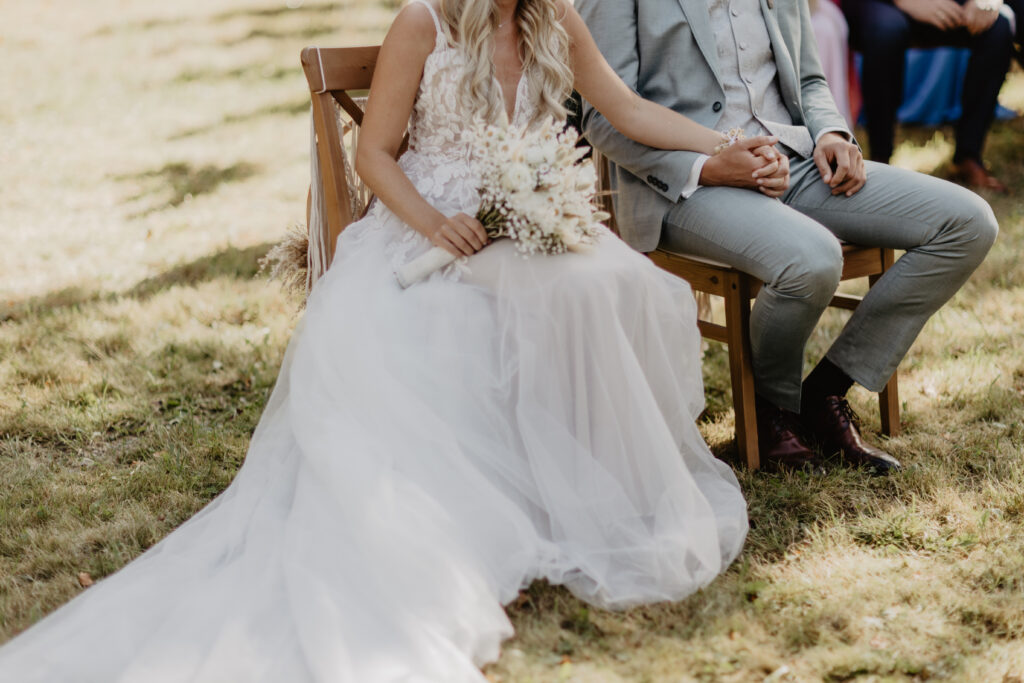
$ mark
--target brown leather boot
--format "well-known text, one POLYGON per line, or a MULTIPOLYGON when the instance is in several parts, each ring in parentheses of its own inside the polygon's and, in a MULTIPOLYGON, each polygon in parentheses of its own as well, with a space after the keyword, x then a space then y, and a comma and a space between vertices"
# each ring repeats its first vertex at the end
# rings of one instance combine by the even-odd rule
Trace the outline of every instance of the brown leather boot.
POLYGON ((966 159, 958 164, 954 164, 953 179, 973 190, 985 190, 1004 195, 1009 194, 1009 188, 997 178, 989 172, 981 162, 971 159, 966 159))
POLYGON ((818 469, 820 459, 803 439, 799 417, 794 413, 777 407, 773 404, 758 397, 756 407, 760 458, 764 469, 771 471, 781 469, 818 469))
POLYGON ((901 471, 902 467, 898 460, 889 454, 865 442, 859 432, 859 419, 845 398, 838 396, 829 396, 824 398, 821 404, 804 417, 804 424, 807 429, 819 442, 826 456, 838 453, 846 463, 856 466, 864 466, 877 475, 885 475, 901 471))

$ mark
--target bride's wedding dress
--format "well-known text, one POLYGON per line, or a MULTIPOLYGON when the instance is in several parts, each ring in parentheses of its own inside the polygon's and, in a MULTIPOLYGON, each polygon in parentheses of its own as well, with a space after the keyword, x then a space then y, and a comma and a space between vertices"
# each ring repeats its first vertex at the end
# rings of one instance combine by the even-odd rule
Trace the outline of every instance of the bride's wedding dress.
MULTIPOLYGON (((482 681, 478 665, 493 660, 512 629, 502 607, 536 577, 560 583, 589 603, 612 609, 653 601, 681 599, 708 583, 738 555, 747 531, 746 507, 733 473, 710 454, 694 423, 703 403, 694 302, 687 284, 661 271, 609 233, 587 253, 521 258, 510 241, 499 242, 403 291, 393 271, 431 246, 379 202, 340 237, 335 263, 315 287, 284 359, 279 379, 236 479, 219 498, 145 554, 0 648, 0 681, 16 683, 303 682, 482 681)), ((440 40, 427 60, 411 125, 411 147, 400 163, 424 197, 444 213, 475 212, 478 199, 462 132, 469 127, 458 94, 459 54, 440 40)), ((513 117, 520 123, 530 120, 533 100, 522 80, 513 117)))

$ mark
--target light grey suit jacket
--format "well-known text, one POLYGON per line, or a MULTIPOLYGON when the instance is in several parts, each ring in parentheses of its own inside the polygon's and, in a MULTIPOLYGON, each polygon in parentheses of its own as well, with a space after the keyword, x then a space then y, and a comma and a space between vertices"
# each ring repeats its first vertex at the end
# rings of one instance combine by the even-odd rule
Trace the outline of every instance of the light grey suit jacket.
MULTIPOLYGON (((622 79, 640 95, 672 109, 708 127, 716 128, 726 101, 719 73, 719 58, 705 0, 576 0, 575 4, 604 55, 622 79)), ((650 251, 658 246, 663 218, 670 206, 677 202, 698 154, 694 152, 657 150, 632 141, 616 131, 600 113, 584 103, 583 132, 591 144, 610 159, 617 221, 623 239, 637 250, 650 251)), ((806 126, 814 140, 822 129, 835 128, 849 133, 846 122, 836 107, 823 74, 811 25, 807 0, 772 0, 759 0, 774 53, 782 99, 795 124, 806 126)))

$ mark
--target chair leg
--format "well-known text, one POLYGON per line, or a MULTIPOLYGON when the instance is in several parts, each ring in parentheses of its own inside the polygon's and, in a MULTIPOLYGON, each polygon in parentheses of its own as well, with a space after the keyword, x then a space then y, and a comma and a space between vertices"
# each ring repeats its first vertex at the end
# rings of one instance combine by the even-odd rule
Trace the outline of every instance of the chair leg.
POLYGON ((749 277, 742 274, 731 274, 726 278, 725 308, 730 370, 735 418, 736 439, 739 456, 751 471, 759 469, 759 453, 755 406, 754 379, 751 360, 750 341, 750 290, 749 277))
MULTIPOLYGON (((880 418, 882 433, 889 437, 900 434, 900 407, 898 387, 898 371, 895 371, 888 381, 885 387, 879 394, 880 418)), ((885 247, 882 251, 882 266, 883 272, 869 277, 869 286, 873 286, 882 276, 886 271, 894 265, 895 259, 894 250, 885 247)))
POLYGON ((879 394, 879 402, 881 417, 881 431, 887 436, 897 436, 900 432, 900 408, 898 388, 898 371, 891 376, 884 389, 879 394))

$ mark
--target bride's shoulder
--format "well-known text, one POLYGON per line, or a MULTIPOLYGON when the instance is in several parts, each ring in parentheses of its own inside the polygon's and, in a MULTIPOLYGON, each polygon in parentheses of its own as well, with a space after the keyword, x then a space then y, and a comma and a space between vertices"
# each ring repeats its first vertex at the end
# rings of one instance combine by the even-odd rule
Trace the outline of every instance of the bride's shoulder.
POLYGON ((578 41, 581 37, 580 33, 581 29, 586 30, 585 25, 574 5, 570 0, 554 0, 553 4, 556 14, 557 20, 569 34, 570 40, 574 43, 578 41))
POLYGON ((556 17, 559 22, 564 22, 573 11, 574 13, 574 3, 570 0, 554 0, 553 4, 556 12, 556 17))
POLYGON ((438 27, 434 15, 425 2, 408 2, 396 16, 388 32, 385 42, 397 43, 409 48, 415 47, 417 52, 422 51, 431 52, 436 42, 438 27))

